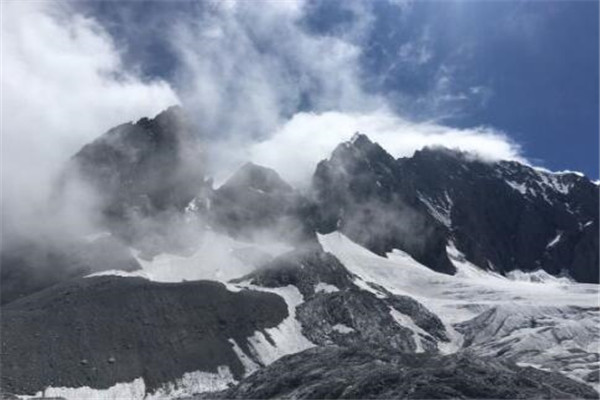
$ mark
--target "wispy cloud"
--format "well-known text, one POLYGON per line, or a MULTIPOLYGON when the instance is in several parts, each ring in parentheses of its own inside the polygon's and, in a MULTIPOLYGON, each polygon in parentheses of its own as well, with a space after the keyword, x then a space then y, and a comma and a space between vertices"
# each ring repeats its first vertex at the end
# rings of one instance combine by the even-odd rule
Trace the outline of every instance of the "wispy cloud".
POLYGON ((148 115, 152 115, 171 104, 179 102, 177 96, 167 83, 162 81, 145 82, 123 67, 119 54, 110 36, 93 20, 74 13, 67 4, 55 2, 11 1, 3 3, 2 28, 2 193, 4 229, 13 221, 15 226, 24 226, 38 218, 36 211, 46 206, 53 181, 68 158, 82 146, 112 126, 148 115))
MULTIPOLYGON (((51 179, 71 153, 112 126, 147 115, 151 116, 174 103, 181 102, 188 108, 210 150, 214 174, 224 175, 249 158, 279 168, 293 181, 300 181, 310 174, 317 161, 356 131, 365 132, 397 155, 407 155, 423 145, 443 144, 495 158, 519 158, 519 148, 503 134, 490 129, 478 128, 459 130, 437 123, 411 122, 410 112, 395 111, 397 98, 365 86, 364 38, 376 22, 371 8, 361 1, 347 5, 354 18, 341 31, 322 33, 306 28, 307 2, 298 0, 264 2, 258 8, 253 2, 239 1, 203 3, 204 7, 193 7, 164 26, 160 42, 169 46, 169 54, 173 55, 172 79, 147 81, 124 63, 122 50, 97 20, 78 14, 78 3, 38 2, 9 2, 5 7, 2 27, 4 68, 3 73, 3 199, 6 204, 17 204, 19 198, 44 199, 39 194, 48 192, 51 179)), ((441 68, 430 96, 404 98, 419 107, 426 108, 437 102, 461 102, 464 97, 477 96, 486 90, 475 87, 466 93, 454 90, 451 70, 441 68)), ((427 64, 433 55, 426 34, 416 42, 406 44, 400 56, 417 64, 427 64)), ((135 31, 138 36, 143 26, 122 32, 135 31)), ((140 23, 124 19, 121 24, 140 23)))
POLYGON ((427 146, 439 145, 454 149, 471 152, 483 160, 490 161, 505 159, 524 161, 519 144, 514 142, 504 133, 489 127, 477 127, 466 129, 452 128, 431 122, 412 122, 384 109, 375 112, 361 113, 327 112, 323 113, 298 113, 278 130, 271 138, 255 144, 249 149, 249 156, 255 162, 273 168, 278 171, 289 181, 301 186, 308 184, 315 165, 322 159, 327 158, 336 145, 351 138, 354 132, 366 133, 372 140, 377 142, 395 157, 412 156, 413 152, 427 146))

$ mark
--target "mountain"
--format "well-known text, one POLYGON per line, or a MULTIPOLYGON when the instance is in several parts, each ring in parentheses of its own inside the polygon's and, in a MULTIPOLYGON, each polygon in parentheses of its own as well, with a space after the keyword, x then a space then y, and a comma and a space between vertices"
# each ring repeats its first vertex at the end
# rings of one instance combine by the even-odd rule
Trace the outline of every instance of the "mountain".
POLYGON ((224 184, 214 191, 210 197, 210 209, 206 212, 214 227, 223 230, 233 237, 250 237, 264 235, 274 235, 295 243, 314 239, 314 230, 310 216, 311 204, 301 193, 293 188, 278 175, 276 171, 251 163, 247 163, 234 173, 224 184))
MULTIPOLYGON (((91 143, 86 145, 73 156, 62 178, 63 182, 80 181, 93 188, 100 201, 99 209, 105 226, 126 241, 146 241, 149 222, 154 222, 153 233, 163 237, 170 233, 162 231, 166 221, 185 208, 198 194, 211 189, 212 182, 204 176, 205 156, 190 118, 180 107, 174 106, 157 115, 154 119, 143 118, 135 123, 122 124, 110 130, 91 143)), ((163 248, 171 248, 177 245, 152 243, 160 248, 153 250, 159 252, 163 248)))
POLYGON ((483 160, 474 155, 443 148, 424 148, 410 157, 397 159, 362 133, 343 143, 317 165, 310 186, 299 191, 271 169, 248 162, 217 188, 206 171, 207 150, 188 115, 177 106, 154 117, 116 127, 81 149, 70 161, 57 187, 54 201, 61 200, 61 190, 69 181, 82 182, 99 194, 98 234, 76 238, 46 237, 36 240, 21 238, 2 248, 1 313, 2 393, 43 397, 160 399, 198 398, 597 398, 600 379, 600 306, 598 298, 598 186, 579 174, 547 172, 518 162, 483 160))
POLYGON ((159 283, 140 278, 120 279, 111 275, 79 279, 49 288, 26 298, 11 303, 2 309, 3 340, 2 344, 3 362, 2 389, 18 393, 36 393, 50 386, 78 387, 92 384, 98 388, 107 388, 120 381, 131 381, 142 377, 148 391, 154 391, 187 372, 199 370, 216 373, 225 367, 232 378, 240 378, 245 371, 233 348, 233 342, 249 355, 247 339, 257 331, 276 326, 288 316, 287 304, 277 295, 248 290, 232 293, 222 283, 206 281, 179 283, 159 283))
POLYGON ((514 270, 532 271, 541 269, 553 275, 563 274, 581 282, 598 283, 599 187, 583 176, 576 173, 554 173, 511 161, 488 162, 477 159, 467 154, 445 149, 426 148, 415 153, 413 157, 398 160, 403 178, 410 182, 413 191, 439 221, 448 227, 448 238, 467 259, 482 268, 502 273, 514 270))
POLYGON ((51 240, 34 240, 30 238, 22 238, 14 244, 4 246, 0 254, 0 263, 2 267, 0 271, 1 290, 0 295, 0 304, 5 304, 65 281, 86 275, 103 271, 117 269, 125 271, 132 271, 141 269, 139 262, 131 255, 129 249, 120 242, 109 236, 84 240, 73 240, 56 242, 51 240))
POLYGON ((406 190, 406 186, 411 183, 404 180, 398 162, 377 144, 372 142, 364 135, 357 134, 350 142, 343 143, 336 148, 329 159, 320 162, 317 167, 313 179, 314 196, 319 208, 320 232, 327 233, 337 230, 376 253, 383 255, 395 248, 405 250, 419 261, 437 271, 451 273, 455 271, 446 253, 447 228, 432 216, 414 191, 406 190))
POLYGON ((378 254, 384 254, 395 248, 404 250, 417 260, 437 271, 449 273, 455 272, 448 260, 446 245, 451 245, 464 254, 467 260, 483 269, 505 274, 513 270, 528 271, 543 270, 553 275, 565 275, 581 282, 599 283, 598 267, 599 187, 588 179, 575 173, 553 173, 510 161, 491 162, 481 160, 472 155, 443 148, 426 148, 407 158, 395 159, 365 136, 359 134, 351 141, 338 145, 331 157, 318 165, 313 180, 314 192, 321 211, 320 232, 327 233, 338 230, 378 254))

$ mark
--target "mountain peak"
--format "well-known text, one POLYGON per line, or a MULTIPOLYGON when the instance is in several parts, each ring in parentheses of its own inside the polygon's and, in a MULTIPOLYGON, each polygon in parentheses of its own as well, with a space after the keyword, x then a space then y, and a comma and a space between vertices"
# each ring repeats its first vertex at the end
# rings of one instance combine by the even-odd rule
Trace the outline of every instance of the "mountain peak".
POLYGON ((240 168, 223 184, 223 188, 239 187, 250 188, 260 190, 268 193, 277 191, 286 192, 290 192, 293 190, 291 186, 281 178, 279 174, 275 170, 249 162, 247 162, 240 168))
POLYGON ((359 145, 369 145, 374 143, 369 139, 367 135, 364 134, 357 131, 358 132, 355 132, 350 140, 351 145, 352 144, 359 145))

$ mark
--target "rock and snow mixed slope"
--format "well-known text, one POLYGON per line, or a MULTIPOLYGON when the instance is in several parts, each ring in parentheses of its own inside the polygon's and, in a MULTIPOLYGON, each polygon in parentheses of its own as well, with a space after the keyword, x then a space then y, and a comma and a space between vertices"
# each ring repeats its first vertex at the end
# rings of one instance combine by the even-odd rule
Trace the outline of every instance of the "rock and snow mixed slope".
POLYGON ((253 338, 259 331, 269 339, 270 328, 285 326, 290 310, 281 296, 263 291, 249 290, 229 291, 224 284, 212 281, 199 281, 175 283, 155 282, 137 277, 102 276, 75 280, 55 286, 4 306, 2 310, 2 387, 4 391, 21 394, 33 394, 50 387, 109 389, 119 383, 135 383, 138 378, 142 378, 146 391, 151 394, 179 380, 192 384, 193 380, 185 377, 190 373, 200 373, 205 379, 212 374, 232 380, 241 378, 247 372, 238 352, 240 348, 247 357, 260 364, 252 349, 253 338))
POLYGON ((448 251, 458 271, 454 276, 437 273, 421 265, 405 253, 398 250, 389 253, 387 258, 379 256, 354 243, 338 232, 319 236, 319 240, 325 250, 336 256, 356 277, 361 286, 381 296, 386 296, 386 292, 411 296, 434 312, 444 322, 453 342, 441 351, 454 352, 461 348, 472 349, 476 354, 495 357, 554 371, 559 371, 575 379, 597 385, 600 366, 599 348, 600 338, 600 314, 598 286, 558 280, 540 283, 523 280, 512 280, 496 274, 483 271, 467 262, 457 250, 449 245, 448 251))
POLYGON ((74 157, 64 178, 81 177, 102 193, 100 228, 109 232, 99 241, 113 241, 109 247, 79 238, 83 251, 61 248, 30 253, 25 246, 10 255, 3 249, 2 290, 12 290, 2 299, 3 361, 2 390, 32 395, 39 392, 69 398, 174 398, 199 392, 223 390, 232 383, 237 387, 213 396, 396 396, 413 395, 483 397, 598 397, 585 383, 597 386, 599 366, 598 285, 577 282, 598 282, 598 186, 576 173, 554 174, 517 163, 490 163, 446 149, 424 149, 408 159, 395 159, 363 134, 340 146, 317 167, 311 187, 304 194, 291 187, 272 170, 248 163, 217 189, 205 175, 199 143, 181 109, 172 108, 154 118, 116 127, 83 149, 74 157), (36 274, 37 266, 58 266, 59 275, 36 274), (421 383, 415 387, 401 383, 409 378, 421 383), (327 385, 349 390, 323 391, 327 385), (535 379, 549 379, 552 384, 540 385, 535 379), (458 366, 470 373, 459 377, 458 366), (552 371, 546 373, 514 363, 552 371))

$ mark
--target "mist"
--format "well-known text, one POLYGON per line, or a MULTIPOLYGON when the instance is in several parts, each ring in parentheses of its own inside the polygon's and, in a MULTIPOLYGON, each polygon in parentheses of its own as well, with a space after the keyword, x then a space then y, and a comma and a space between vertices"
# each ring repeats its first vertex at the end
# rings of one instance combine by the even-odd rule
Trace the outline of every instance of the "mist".
MULTIPOLYGON (((171 105, 181 104, 190 118, 206 162, 200 172, 193 154, 182 158, 182 168, 214 179, 214 188, 218 187, 247 161, 273 168, 288 182, 301 189, 307 188, 318 161, 327 157, 337 144, 348 139, 357 131, 367 134, 396 157, 407 156, 426 145, 445 145, 476 153, 485 159, 523 159, 521 148, 505 134, 490 127, 451 128, 436 120, 417 120, 394 111, 387 97, 366 87, 360 62, 362 38, 374 26, 370 8, 359 2, 348 3, 347 9, 353 16, 353 23, 335 35, 309 30, 304 23, 308 5, 305 1, 269 2, 258 8, 247 2, 217 2, 180 14, 161 35, 174 57, 172 74, 168 77, 149 77, 131 61, 125 62, 125 55, 136 43, 112 36, 107 29, 76 2, 7 2, 3 14, 2 193, 3 242, 14 236, 42 236, 58 240, 62 237, 80 237, 103 230, 100 221, 102 194, 86 179, 70 179, 60 196, 56 196, 56 187, 71 157, 83 146, 119 124, 154 116, 171 105)), ((143 29, 125 12, 120 22, 131 31, 143 29)), ((156 227, 155 221, 140 221, 139 226, 156 227)))

